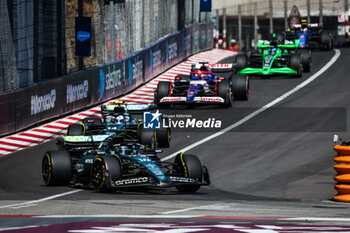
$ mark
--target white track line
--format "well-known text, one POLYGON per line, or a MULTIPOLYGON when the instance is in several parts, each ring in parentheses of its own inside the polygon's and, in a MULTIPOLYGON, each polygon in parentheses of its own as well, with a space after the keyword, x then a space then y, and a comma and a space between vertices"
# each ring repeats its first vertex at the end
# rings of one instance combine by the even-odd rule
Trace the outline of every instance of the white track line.
POLYGON ((79 189, 77 190, 75 190, 59 194, 51 196, 36 200, 34 200, 26 202, 19 203, 2 206, 0 206, 0 209, 9 208, 17 209, 32 206, 32 204, 34 204, 50 200, 58 198, 69 195, 77 193, 82 191, 84 190, 79 189))
POLYGON ((194 210, 222 210, 222 209, 230 207, 231 206, 219 204, 213 204, 211 205, 204 205, 198 206, 187 208, 175 210, 163 212, 158 213, 161 214, 171 214, 183 212, 194 210))
MULTIPOLYGON (((111 214, 103 214, 101 215, 44 215, 34 216, 31 218, 124 218, 147 219, 155 219, 176 218, 181 219, 198 218, 206 216, 204 215, 162 215, 158 214, 154 215, 133 215, 111 214)), ((281 218, 276 218, 276 220, 288 221, 299 221, 320 222, 318 221, 327 222, 350 222, 350 218, 324 217, 290 217, 292 218, 286 217, 279 217, 281 218)), ((243 220, 244 218, 237 216, 240 217, 239 219, 243 220)), ((250 218, 248 215, 247 219, 249 220, 250 218)), ((232 216, 228 216, 226 217, 230 217, 232 216)))
POLYGON ((165 161, 170 159, 174 157, 178 154, 182 152, 190 150, 204 143, 222 135, 235 128, 241 125, 254 117, 270 108, 288 97, 301 89, 313 81, 326 71, 329 68, 334 64, 339 57, 341 53, 338 49, 335 49, 335 54, 329 62, 317 72, 310 77, 306 80, 292 89, 271 102, 267 104, 259 109, 253 112, 237 122, 225 128, 220 131, 205 138, 196 142, 169 155, 163 158, 162 161, 165 161))
POLYGON ((192 218, 196 218, 204 216, 202 215, 115 215, 109 214, 107 215, 47 215, 37 216, 33 216, 33 218, 144 218, 148 219, 167 218, 177 218, 181 219, 192 218))
POLYGON ((346 218, 328 217, 295 217, 291 218, 285 218, 282 220, 291 221, 322 221, 329 222, 327 221, 334 222, 350 222, 350 218, 346 218))

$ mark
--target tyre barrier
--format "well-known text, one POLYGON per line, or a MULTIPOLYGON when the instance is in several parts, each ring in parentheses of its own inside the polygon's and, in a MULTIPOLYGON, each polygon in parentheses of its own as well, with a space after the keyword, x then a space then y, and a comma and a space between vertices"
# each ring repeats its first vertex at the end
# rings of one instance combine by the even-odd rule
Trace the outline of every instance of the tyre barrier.
POLYGON ((334 178, 334 179, 337 183, 334 187, 337 192, 337 194, 333 199, 333 200, 343 202, 350 202, 350 146, 335 145, 333 149, 337 152, 337 156, 333 159, 337 164, 332 167, 336 170, 337 174, 334 178))

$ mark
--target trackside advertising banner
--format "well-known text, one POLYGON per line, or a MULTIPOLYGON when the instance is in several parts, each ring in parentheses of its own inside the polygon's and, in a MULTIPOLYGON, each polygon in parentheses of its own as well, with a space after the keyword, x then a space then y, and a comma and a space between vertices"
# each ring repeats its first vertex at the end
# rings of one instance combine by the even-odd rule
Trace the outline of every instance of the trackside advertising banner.
POLYGON ((0 93, 0 105, 2 113, 0 116, 0 137, 20 130, 49 119, 63 115, 115 98, 133 90, 164 71, 168 68, 196 52, 212 47, 212 24, 196 24, 183 30, 168 36, 145 48, 120 60, 90 68, 86 70, 73 73, 48 81, 36 84, 34 86, 8 93, 0 93))

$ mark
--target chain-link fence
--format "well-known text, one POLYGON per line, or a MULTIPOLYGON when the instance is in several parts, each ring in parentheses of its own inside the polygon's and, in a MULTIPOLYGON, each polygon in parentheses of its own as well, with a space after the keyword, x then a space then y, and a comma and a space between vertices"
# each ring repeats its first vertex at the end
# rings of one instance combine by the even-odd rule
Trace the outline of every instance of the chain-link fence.
MULTIPOLYGON (((211 18, 209 13, 199 13, 199 0, 186 1, 182 1, 183 5, 179 1, 171 0, 130 0, 122 3, 117 3, 113 1, 106 2, 100 1, 84 1, 83 11, 83 15, 92 18, 92 30, 93 35, 92 48, 92 56, 84 59, 84 67, 89 67, 120 59, 137 51, 155 42, 165 36, 178 31, 181 27, 200 22, 210 22, 211 18), (178 18, 183 17, 183 22, 178 18)), ((77 14, 77 3, 66 5, 66 16, 67 68, 67 72, 75 71, 79 69, 79 60, 74 54, 74 25, 69 24, 77 14)))
POLYGON ((7 91, 15 89, 17 85, 14 81, 16 76, 15 61, 14 50, 12 42, 11 44, 12 39, 11 28, 9 17, 7 4, 6 1, 0 1, 0 26, 1 30, 0 37, 0 90, 4 90, 7 91))
POLYGON ((146 47, 169 34, 174 33, 189 25, 201 22, 211 22, 211 13, 199 13, 200 0, 194 0, 55 0, 46 1, 24 0, 2 0, 0 4, 0 27, 1 31, 0 40, 0 91, 7 91, 30 86, 37 82, 57 77, 68 73, 102 64, 120 59, 146 47), (92 42, 91 51, 91 56, 82 58, 75 56, 75 20, 77 16, 91 17, 92 42))
POLYGON ((332 34, 336 40, 336 45, 343 45, 347 40, 345 33, 349 31, 344 22, 338 22, 338 16, 343 15, 348 21, 348 0, 297 0, 293 1, 289 0, 246 0, 242 4, 236 3, 231 3, 221 6, 222 8, 215 9, 215 15, 219 16, 219 30, 217 34, 218 39, 226 39, 228 46, 232 39, 237 41, 242 52, 256 45, 256 39, 267 39, 271 38, 272 33, 277 33, 287 30, 290 26, 291 21, 295 14, 300 14, 300 19, 307 19, 309 23, 320 23, 324 29, 332 34), (226 28, 224 29, 225 24, 222 21, 226 17, 226 28), (292 10, 295 5, 297 10, 292 10))

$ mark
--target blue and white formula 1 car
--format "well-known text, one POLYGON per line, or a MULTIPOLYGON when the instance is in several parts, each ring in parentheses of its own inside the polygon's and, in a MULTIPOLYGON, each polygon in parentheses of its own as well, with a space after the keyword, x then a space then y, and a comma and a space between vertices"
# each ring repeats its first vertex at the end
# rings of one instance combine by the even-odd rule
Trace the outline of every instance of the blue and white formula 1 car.
POLYGON ((160 81, 155 92, 155 103, 159 106, 163 106, 171 104, 217 104, 227 106, 231 106, 235 100, 247 100, 249 95, 249 78, 245 75, 232 74, 235 72, 233 64, 210 64, 203 62, 201 63, 192 65, 190 75, 180 75, 176 76, 174 82, 160 81), (227 79, 215 75, 214 72, 218 73, 221 72, 232 72, 231 78, 227 79))
POLYGON ((334 44, 333 38, 331 34, 323 30, 320 24, 316 23, 309 23, 305 20, 302 20, 302 23, 300 24, 293 25, 292 29, 291 30, 286 32, 286 38, 289 39, 299 39, 299 48, 315 49, 316 48, 329 50, 333 50, 334 44))

